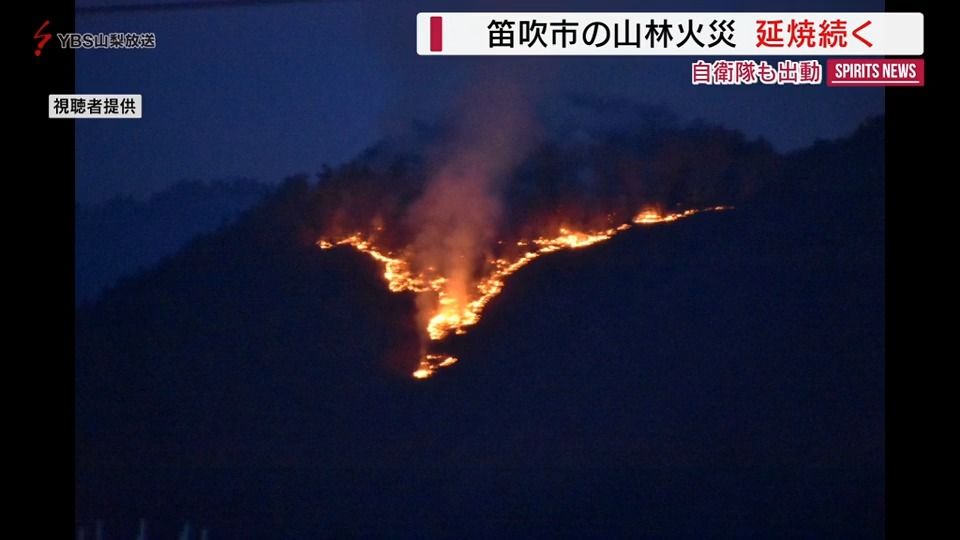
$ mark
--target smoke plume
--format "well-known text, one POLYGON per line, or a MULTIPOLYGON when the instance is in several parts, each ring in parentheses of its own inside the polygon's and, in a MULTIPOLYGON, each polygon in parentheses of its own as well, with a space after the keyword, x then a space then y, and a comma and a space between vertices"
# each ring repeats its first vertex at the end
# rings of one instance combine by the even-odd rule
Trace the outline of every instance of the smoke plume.
POLYGON ((444 282, 438 294, 428 291, 421 292, 417 298, 420 320, 425 328, 432 324, 456 324, 465 316, 462 312, 469 303, 473 285, 481 275, 486 261, 492 255, 501 221, 504 185, 509 175, 525 155, 537 136, 536 123, 520 88, 504 80, 490 80, 481 88, 475 88, 460 105, 459 123, 449 144, 444 144, 422 194, 411 206, 406 221, 414 240, 409 249, 414 269, 442 276, 444 282))
POLYGON ((570 102, 565 119, 557 111, 536 110, 523 88, 492 76, 464 96, 447 124, 417 127, 406 137, 384 141, 337 170, 324 171, 309 203, 316 229, 312 236, 321 248, 351 246, 381 263, 389 290, 415 294, 422 357, 414 375, 423 378, 457 359, 435 353, 430 345, 477 323, 486 304, 503 290, 506 278, 540 256, 560 250, 584 248, 634 227, 669 222, 707 210, 727 209, 749 195, 775 164, 775 153, 762 141, 747 142, 740 134, 709 125, 681 125, 674 116, 659 108, 580 96, 570 102))

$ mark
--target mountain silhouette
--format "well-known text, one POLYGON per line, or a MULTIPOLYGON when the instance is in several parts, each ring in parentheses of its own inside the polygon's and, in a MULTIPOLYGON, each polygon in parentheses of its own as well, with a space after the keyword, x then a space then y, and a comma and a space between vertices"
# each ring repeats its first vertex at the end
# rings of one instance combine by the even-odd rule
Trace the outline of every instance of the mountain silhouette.
POLYGON ((799 537, 840 538, 883 536, 884 517, 884 120, 875 118, 847 137, 774 158, 766 177, 737 208, 649 228, 634 228, 589 249, 551 254, 517 272, 468 333, 440 344, 461 361, 423 382, 408 377, 418 346, 413 297, 387 291, 375 262, 348 249, 318 250, 306 221, 311 212, 311 181, 294 177, 230 225, 196 239, 161 264, 119 284, 76 313, 77 522, 104 519, 111 530, 133 530, 140 517, 152 520, 151 535, 175 534, 183 520, 200 523, 217 538, 452 537, 799 537))
POLYGON ((98 204, 76 204, 75 232, 76 266, 75 278, 76 302, 91 302, 106 288, 115 284, 118 279, 131 276, 143 269, 153 266, 163 257, 174 253, 197 235, 213 231, 262 199, 269 190, 268 186, 248 179, 204 183, 199 181, 182 181, 172 185, 143 201, 129 197, 116 197, 98 204))

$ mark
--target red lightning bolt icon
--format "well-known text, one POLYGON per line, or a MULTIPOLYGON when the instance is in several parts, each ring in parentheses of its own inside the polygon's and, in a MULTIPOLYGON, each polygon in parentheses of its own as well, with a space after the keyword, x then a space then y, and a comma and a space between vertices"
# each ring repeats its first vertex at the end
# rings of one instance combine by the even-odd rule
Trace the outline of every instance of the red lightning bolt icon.
POLYGON ((43 30, 48 26, 50 21, 46 20, 39 28, 35 33, 34 38, 39 40, 39 43, 37 44, 37 48, 34 53, 38 58, 42 53, 42 49, 46 44, 53 36, 49 33, 43 33, 43 30))

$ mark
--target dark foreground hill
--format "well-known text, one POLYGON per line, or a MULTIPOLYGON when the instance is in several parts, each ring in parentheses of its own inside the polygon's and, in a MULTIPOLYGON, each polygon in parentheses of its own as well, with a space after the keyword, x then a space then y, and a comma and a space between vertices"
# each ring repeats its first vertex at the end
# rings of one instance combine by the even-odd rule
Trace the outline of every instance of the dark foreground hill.
POLYGON ((129 276, 154 265, 163 257, 175 253, 195 236, 212 231, 230 221, 240 213, 260 201, 269 190, 268 186, 252 180, 241 179, 206 183, 195 181, 181 181, 142 201, 128 197, 117 197, 98 204, 76 204, 76 266, 75 279, 77 303, 94 301, 103 289, 112 286, 120 278, 129 276))
POLYGON ((391 356, 413 343, 412 299, 386 292, 374 264, 353 252, 310 248, 295 221, 304 182, 291 182, 236 225, 201 239, 163 264, 107 293, 100 303, 77 314, 77 520, 104 519, 109 531, 134 531, 138 518, 150 520, 152 537, 171 536, 185 519, 208 528, 212 538, 437 537, 727 537, 880 538, 884 527, 883 122, 872 122, 850 137, 785 157, 758 194, 732 212, 707 214, 656 228, 633 230, 595 248, 543 258, 515 275, 472 331, 448 344, 462 361, 421 384, 392 369, 391 356))

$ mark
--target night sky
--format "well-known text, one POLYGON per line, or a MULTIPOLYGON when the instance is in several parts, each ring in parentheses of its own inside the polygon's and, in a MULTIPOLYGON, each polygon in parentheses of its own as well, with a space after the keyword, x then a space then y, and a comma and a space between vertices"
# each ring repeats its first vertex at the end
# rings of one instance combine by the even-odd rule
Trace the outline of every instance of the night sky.
MULTIPOLYGON (((407 128, 413 118, 429 121, 446 110, 483 69, 503 72, 524 83, 541 104, 578 92, 667 106, 685 119, 703 118, 768 140, 779 150, 793 150, 821 138, 831 139, 850 132, 860 121, 883 110, 883 89, 839 89, 822 87, 694 87, 689 83, 689 59, 627 58, 488 58, 418 57, 415 52, 415 14, 419 11, 658 11, 846 11, 882 11, 884 3, 868 0, 780 2, 758 1, 718 3, 705 1, 636 3, 605 0, 594 2, 555 2, 323 1, 273 6, 77 15, 78 32, 155 32, 157 49, 129 51, 77 50, 77 93, 141 93, 144 97, 144 119, 132 122, 77 122, 76 195, 80 202, 100 201, 118 193, 145 196, 177 181, 252 177, 271 184, 292 173, 315 173, 325 162, 334 165, 351 158, 386 134, 407 128)), ((147 0, 78 0, 79 5, 152 3, 147 0)))

